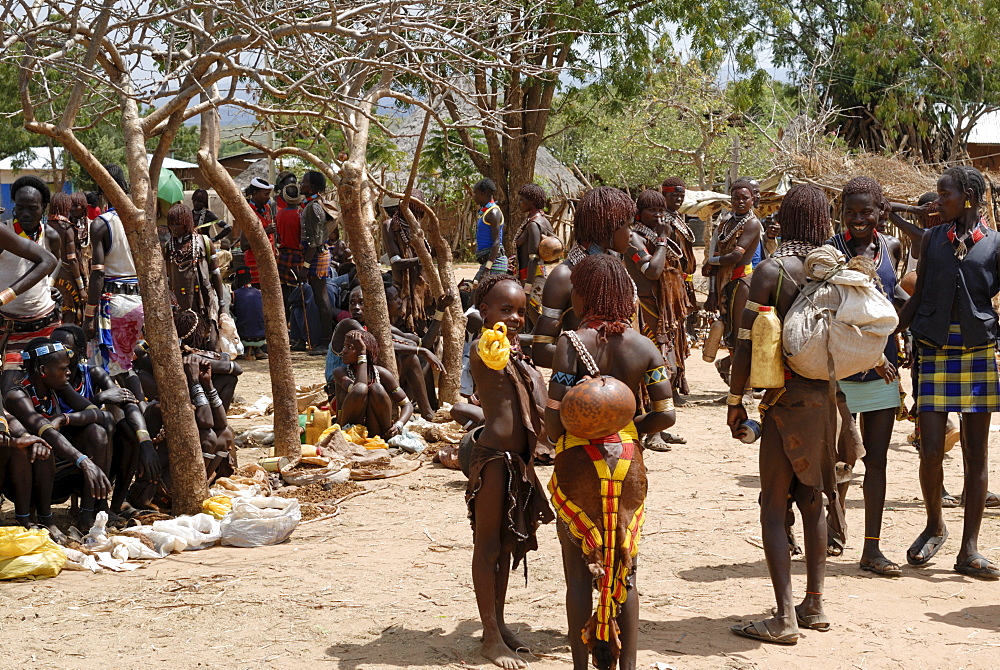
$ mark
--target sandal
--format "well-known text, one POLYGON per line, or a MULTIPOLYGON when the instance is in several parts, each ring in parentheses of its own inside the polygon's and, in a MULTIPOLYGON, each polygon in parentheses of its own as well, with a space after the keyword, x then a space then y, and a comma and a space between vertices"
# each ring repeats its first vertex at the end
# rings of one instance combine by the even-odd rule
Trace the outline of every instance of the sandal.
POLYGON ((731 627, 731 631, 735 634, 744 637, 755 640, 789 646, 797 644, 799 634, 795 633, 776 636, 770 632, 764 621, 759 621, 746 624, 738 624, 731 627))
MULTIPOLYGON (((673 435, 672 433, 665 431, 661 431, 660 435, 663 441, 668 444, 687 444, 687 440, 683 437, 678 435, 673 435)), ((1000 501, 997 502, 1000 504, 1000 501)))
POLYGON ((879 556, 870 562, 866 563, 863 557, 859 565, 861 570, 870 572, 876 575, 886 577, 897 577, 901 576, 902 572, 899 565, 887 559, 883 556, 879 556))
POLYGON ((827 556, 832 557, 837 557, 842 555, 844 551, 845 545, 844 541, 839 538, 828 535, 827 556))
POLYGON ((946 528, 941 536, 932 536, 925 540, 922 545, 919 544, 921 541, 919 537, 907 551, 907 562, 911 565, 916 566, 920 566, 924 565, 932 559, 950 536, 946 528), (928 555, 924 556, 924 549, 929 549, 928 555), (917 549, 918 553, 913 551, 917 549))
POLYGON ((647 436, 643 445, 645 449, 658 452, 670 452, 672 448, 668 443, 663 440, 659 433, 655 433, 647 436))
POLYGON ((1000 497, 996 494, 988 491, 985 503, 985 508, 995 508, 1000 507, 1000 497))
POLYGON ((995 581, 1000 580, 1000 570, 988 559, 980 555, 976 555, 955 564, 954 569, 957 572, 971 577, 984 580, 995 581))
POLYGON ((942 496, 942 508, 956 508, 960 506, 960 501, 956 498, 950 494, 944 493, 942 496))
POLYGON ((795 606, 797 624, 801 628, 823 632, 828 632, 831 628, 831 623, 825 614, 814 614, 802 615, 799 611, 799 606, 795 606))

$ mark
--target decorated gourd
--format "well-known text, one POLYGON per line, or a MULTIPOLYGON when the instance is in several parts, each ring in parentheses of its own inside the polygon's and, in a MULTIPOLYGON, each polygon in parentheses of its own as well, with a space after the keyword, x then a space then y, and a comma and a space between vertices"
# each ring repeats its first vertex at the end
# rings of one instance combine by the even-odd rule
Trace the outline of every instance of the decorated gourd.
POLYGON ((561 402, 561 420, 567 432, 577 437, 588 439, 600 438, 616 433, 624 428, 633 420, 636 409, 635 396, 626 384, 612 377, 587 378, 567 391, 561 402))
POLYGON ((563 244, 559 238, 551 235, 545 235, 540 241, 538 249, 538 254, 543 262, 551 262, 561 257, 563 250, 563 244))

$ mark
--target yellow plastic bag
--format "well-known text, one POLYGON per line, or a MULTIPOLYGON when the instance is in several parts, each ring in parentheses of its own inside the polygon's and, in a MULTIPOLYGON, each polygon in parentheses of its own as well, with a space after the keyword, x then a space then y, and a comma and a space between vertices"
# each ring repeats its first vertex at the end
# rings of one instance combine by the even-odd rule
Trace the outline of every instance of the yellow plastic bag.
POLYGON ((27 529, 17 526, 12 527, 0 527, 0 580, 22 578, 29 578, 33 579, 54 577, 59 574, 66 562, 66 556, 61 547, 52 541, 46 529, 27 529))
POLYGON ((368 450, 384 449, 388 449, 389 446, 380 436, 368 437, 367 427, 361 424, 355 424, 349 429, 344 431, 344 435, 347 440, 368 450))
POLYGON ((207 513, 220 520, 224 518, 232 509, 232 498, 224 495, 210 497, 203 502, 203 512, 207 513))

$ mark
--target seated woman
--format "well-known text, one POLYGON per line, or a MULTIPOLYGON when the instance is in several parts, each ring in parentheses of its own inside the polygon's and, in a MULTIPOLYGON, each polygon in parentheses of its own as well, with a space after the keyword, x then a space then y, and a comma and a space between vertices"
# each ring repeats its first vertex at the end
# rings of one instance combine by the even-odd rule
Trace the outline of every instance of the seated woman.
POLYGON ((32 468, 27 469, 40 478, 31 482, 38 521, 46 526, 52 526, 51 503, 65 501, 75 493, 81 494, 80 525, 89 528, 99 511, 109 512, 108 497, 111 487, 106 473, 110 471, 111 457, 109 434, 109 416, 89 401, 66 387, 69 379, 71 360, 70 352, 60 343, 47 338, 35 338, 26 345, 22 353, 24 379, 4 396, 4 407, 28 431, 44 439, 53 450, 56 459, 45 473, 32 468), (63 413, 61 399, 73 410, 72 414, 63 413), (62 389, 57 397, 56 389, 62 389))
MULTIPOLYGON (((205 462, 207 480, 210 485, 218 478, 232 475, 236 467, 235 449, 235 435, 229 425, 220 395, 212 382, 212 362, 193 355, 186 355, 182 361, 191 391, 191 401, 194 406, 196 423, 199 433, 200 445, 205 462)), ((169 509, 172 502, 168 452, 168 437, 158 399, 148 404, 144 417, 149 429, 157 435, 153 440, 159 465, 158 469, 139 469, 127 495, 130 504, 139 509, 169 509)))
MULTIPOLYGON (((16 523, 26 528, 32 527, 30 516, 34 484, 51 483, 53 461, 49 445, 39 437, 27 433, 18 421, 0 410, 0 484, 3 494, 14 502, 16 523)), ((43 509, 39 508, 39 526, 48 527, 53 537, 61 537, 61 531, 52 524, 51 513, 43 514, 43 509)), ((44 498, 51 499, 51 488, 44 498)))
MULTIPOLYGON (((431 369, 438 371, 443 369, 441 362, 428 347, 436 341, 441 321, 437 315, 454 299, 453 295, 441 298, 427 332, 422 340, 412 333, 404 333, 397 325, 392 327, 394 352, 396 356, 398 370, 407 389, 414 397, 423 417, 431 421, 437 408, 436 400, 431 402, 428 386, 433 390, 433 382, 428 385, 427 374, 431 369)), ((343 364, 342 351, 346 335, 351 331, 364 330, 364 299, 360 285, 350 292, 349 307, 352 318, 342 320, 335 329, 328 354, 326 372, 329 395, 334 396, 333 371, 343 364)), ((402 303, 395 285, 386 289, 387 305, 391 324, 398 321, 402 310, 402 303)))
POLYGON ((377 436, 388 439, 400 433, 413 414, 413 405, 399 386, 395 378, 388 370, 369 361, 369 355, 375 361, 379 351, 377 342, 371 333, 361 330, 352 330, 345 336, 343 354, 344 365, 333 371, 338 411, 338 423, 345 428, 355 424, 361 424, 367 427, 369 436, 377 436), (394 403, 399 406, 399 418, 394 422, 394 403))
MULTIPOLYGON (((88 365, 86 361, 86 338, 81 327, 74 325, 58 327, 53 333, 52 340, 59 342, 70 352, 77 363, 70 368, 69 388, 101 408, 110 411, 116 423, 112 439, 113 454, 110 474, 114 487, 110 508, 115 513, 119 512, 133 478, 140 469, 155 478, 159 473, 161 465, 145 421, 142 408, 133 391, 118 385, 102 367, 88 365)), ((61 389, 58 393, 63 412, 69 414, 74 411, 63 398, 61 389)), ((126 372, 126 385, 131 378, 137 381, 135 372, 131 370, 126 372)))
MULTIPOLYGON (((184 355, 191 355, 208 361, 211 365, 214 386, 223 401, 223 406, 227 412, 232 401, 238 380, 243 371, 239 363, 231 360, 229 354, 192 348, 190 338, 196 327, 199 318, 196 313, 190 310, 182 310, 174 313, 175 326, 182 344, 181 348, 184 355)), ((129 387, 138 398, 142 396, 149 400, 158 399, 158 390, 147 343, 143 340, 135 346, 133 367, 136 371, 141 387, 141 392, 129 383, 129 387)))
MULTIPOLYGON (((215 381, 216 377, 234 380, 229 390, 230 396, 235 385, 235 376, 242 372, 235 363, 213 356, 214 352, 204 352, 190 349, 182 344, 184 369, 189 387, 209 484, 217 478, 231 475, 236 467, 234 445, 236 436, 228 425, 226 403, 215 381), (223 371, 219 376, 215 373, 218 368, 223 371)), ((146 380, 142 380, 149 402, 143 415, 149 430, 155 437, 152 441, 156 448, 160 467, 158 471, 145 468, 139 472, 127 495, 130 504, 141 509, 155 508, 160 509, 170 508, 171 490, 168 456, 168 437, 157 395, 149 395, 146 380)), ((191 332, 191 312, 188 310, 174 314, 175 325, 183 343, 185 334, 191 332)), ((145 365, 150 369, 145 373, 152 379, 148 353, 141 345, 136 352, 142 364, 136 366, 142 376, 145 365)), ((155 383, 151 388, 156 391, 155 383)))

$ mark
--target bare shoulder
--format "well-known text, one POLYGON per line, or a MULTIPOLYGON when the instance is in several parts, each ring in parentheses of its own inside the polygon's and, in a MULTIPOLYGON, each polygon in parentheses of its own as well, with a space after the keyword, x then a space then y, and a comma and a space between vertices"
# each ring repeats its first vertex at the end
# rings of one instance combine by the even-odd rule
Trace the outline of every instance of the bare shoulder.
POLYGON ((394 390, 399 385, 394 375, 386 368, 376 365, 375 367, 379 374, 382 386, 387 390, 394 390))

